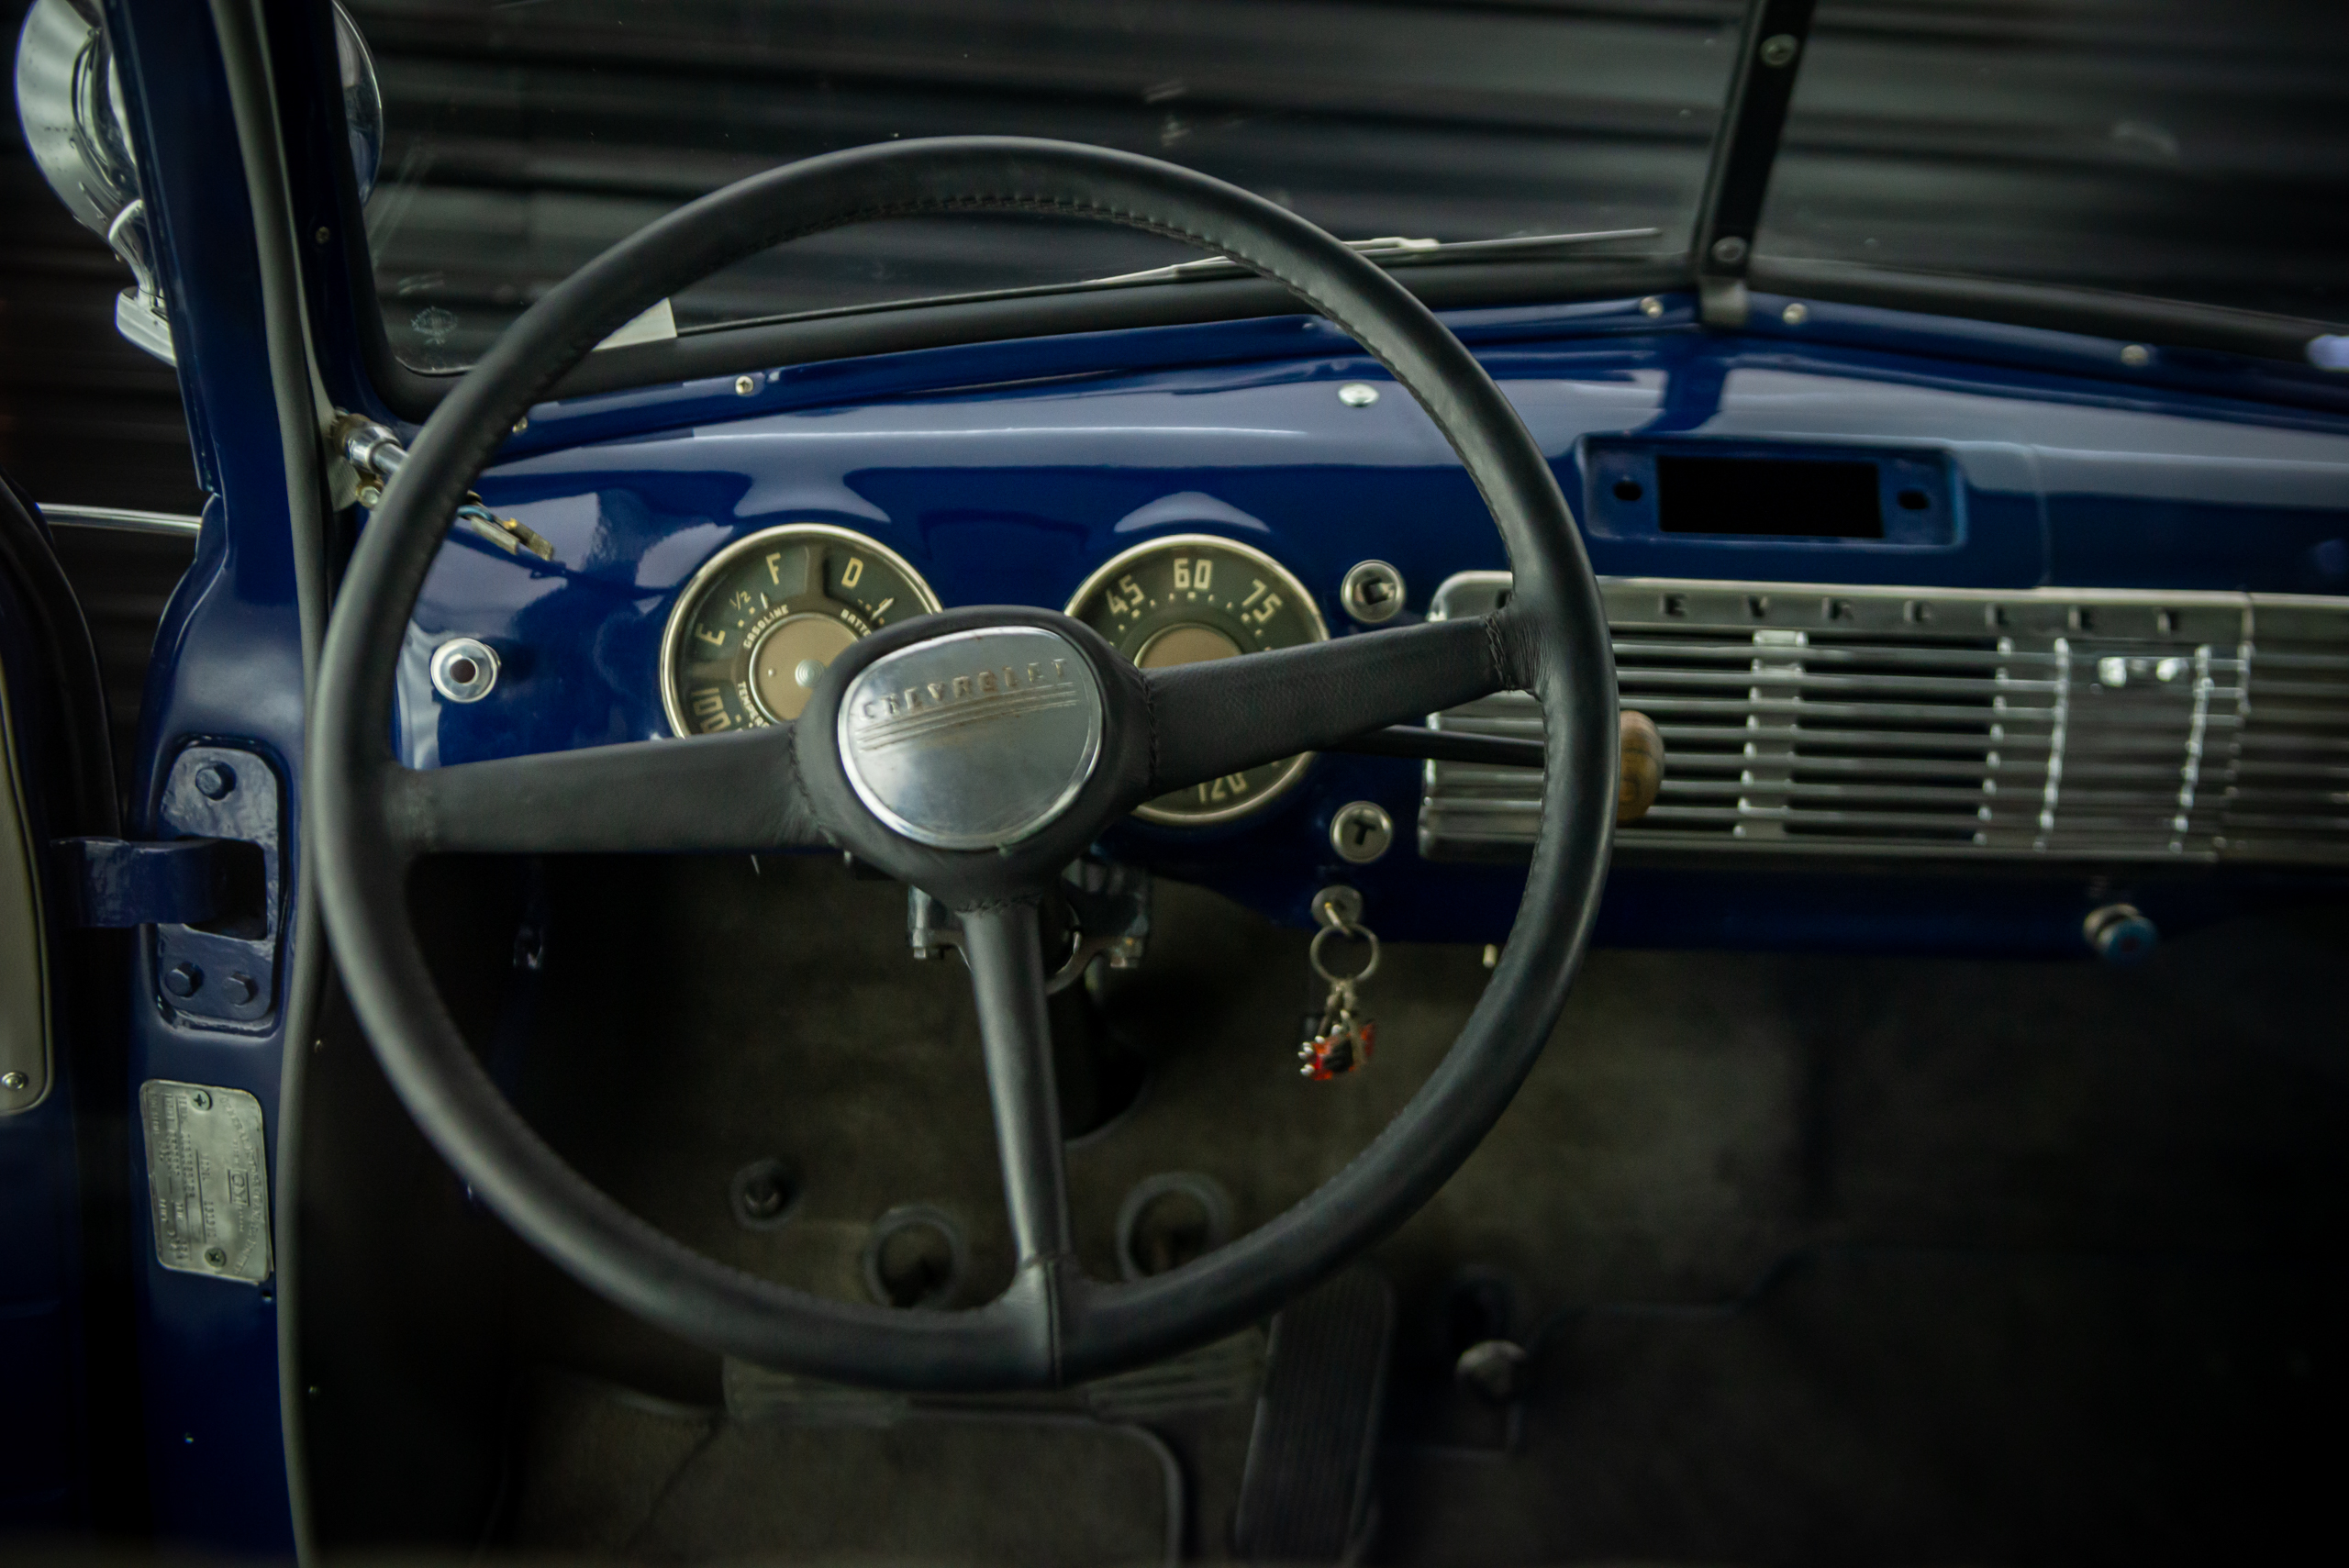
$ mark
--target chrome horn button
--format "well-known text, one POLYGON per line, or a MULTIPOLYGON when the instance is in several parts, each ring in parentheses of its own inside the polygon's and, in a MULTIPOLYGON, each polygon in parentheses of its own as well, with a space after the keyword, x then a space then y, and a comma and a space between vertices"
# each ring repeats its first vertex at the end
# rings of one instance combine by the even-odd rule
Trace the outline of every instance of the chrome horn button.
POLYGON ((852 679, 837 711, 837 740, 845 775, 863 805, 890 828, 916 842, 941 849, 982 850, 1012 845, 1047 827, 1077 796, 1099 760, 1106 706, 1098 678, 1082 652, 1055 631, 1013 625, 949 634, 892 651, 874 661, 852 679))

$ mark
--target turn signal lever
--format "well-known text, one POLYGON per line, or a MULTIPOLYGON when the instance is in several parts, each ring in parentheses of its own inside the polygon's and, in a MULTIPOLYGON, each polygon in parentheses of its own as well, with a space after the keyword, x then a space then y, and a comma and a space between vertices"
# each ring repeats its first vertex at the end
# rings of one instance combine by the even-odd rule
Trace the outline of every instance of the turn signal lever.
MULTIPOLYGON (((1416 760, 1541 769, 1544 764, 1543 746, 1539 740, 1408 726, 1393 726, 1353 738, 1329 749, 1350 753, 1408 757, 1416 760)), ((1619 826, 1639 820, 1654 803, 1664 780, 1666 757, 1665 746, 1654 723, 1642 714, 1627 708, 1620 713, 1620 768, 1616 820, 1619 826)))
MULTIPOLYGON (((408 455, 394 431, 358 416, 343 415, 333 431, 338 454, 355 470, 359 479, 358 502, 370 509, 381 504, 382 494, 408 455)), ((554 553, 551 544, 516 519, 501 517, 488 509, 476 493, 469 493, 455 513, 454 523, 458 526, 513 554, 527 551, 543 560, 551 560, 554 553)))

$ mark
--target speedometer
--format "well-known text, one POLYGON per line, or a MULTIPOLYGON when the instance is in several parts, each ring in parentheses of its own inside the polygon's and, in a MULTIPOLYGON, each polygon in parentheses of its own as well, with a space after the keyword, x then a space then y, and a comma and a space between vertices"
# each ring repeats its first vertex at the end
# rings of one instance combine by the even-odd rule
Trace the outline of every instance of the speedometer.
MULTIPOLYGON (((1210 536, 1179 536, 1152 540, 1117 555, 1087 579, 1068 605, 1066 613, 1090 626, 1142 669, 1159 669, 1324 640, 1327 628, 1308 588, 1277 562, 1254 548, 1210 536)), ((1138 809, 1136 816, 1155 822, 1188 826, 1222 821, 1263 806, 1301 776, 1310 758, 1302 754, 1161 795, 1138 809)))
POLYGON ((702 567, 682 594, 664 633, 662 659, 663 702, 671 728, 676 734, 713 733, 796 719, 822 670, 855 640, 886 625, 940 608, 929 586, 902 558, 863 535, 827 525, 802 522, 763 530, 731 544, 702 567))

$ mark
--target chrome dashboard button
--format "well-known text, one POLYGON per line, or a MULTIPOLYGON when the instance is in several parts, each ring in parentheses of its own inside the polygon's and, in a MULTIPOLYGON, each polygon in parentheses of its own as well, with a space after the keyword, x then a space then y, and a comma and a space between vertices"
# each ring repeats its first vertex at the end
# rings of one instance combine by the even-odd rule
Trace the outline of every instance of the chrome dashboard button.
POLYGON ((841 700, 837 721, 839 751, 849 781, 863 803, 893 829, 925 846, 960 850, 992 849, 1015 843, 1047 827, 1074 799, 1090 776, 1101 751, 1105 703, 1097 675, 1080 651, 1055 632, 1034 627, 1001 627, 955 633, 908 646, 877 659, 855 677, 841 700))

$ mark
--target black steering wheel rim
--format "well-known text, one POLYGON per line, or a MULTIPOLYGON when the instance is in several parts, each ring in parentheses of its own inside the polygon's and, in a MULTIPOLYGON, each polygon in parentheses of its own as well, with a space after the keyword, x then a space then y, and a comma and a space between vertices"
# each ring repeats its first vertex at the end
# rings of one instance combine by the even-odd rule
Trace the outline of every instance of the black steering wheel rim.
MULTIPOLYGON (((1155 160, 1071 144, 1015 139, 961 138, 891 143, 815 158, 754 176, 687 206, 613 248, 551 291, 508 329, 430 418, 355 550, 324 647, 309 759, 323 913, 353 1006, 393 1086, 440 1154, 525 1239, 591 1289, 689 1340, 754 1362, 869 1385, 943 1391, 1061 1385, 1147 1362, 1255 1321, 1393 1229, 1435 1193, 1489 1131, 1540 1055, 1583 954, 1607 866, 1616 795, 1618 727, 1611 653, 1601 602, 1569 509, 1540 450, 1484 369, 1427 309, 1383 272, 1301 218, 1236 187, 1155 160), (964 211, 1019 211, 1107 220, 1186 241, 1270 276, 1353 336, 1421 403, 1460 456, 1497 519, 1517 577, 1511 603, 1481 626, 1486 689, 1531 688, 1546 716, 1543 814, 1517 926, 1482 999, 1446 1056, 1392 1122, 1341 1172, 1284 1214, 1180 1269, 1137 1283, 1094 1284, 1060 1258, 1023 1267, 1004 1296, 969 1312, 908 1313, 816 1297, 727 1267, 657 1232, 578 1175, 512 1110, 480 1067, 437 994, 409 926, 405 878, 417 854, 467 845, 423 824, 418 781, 391 752, 393 682, 408 618, 454 509, 517 420, 613 328, 719 267, 790 239, 870 218, 964 211)), ((601 749, 731 759, 718 739, 601 749)), ((676 848, 652 828, 630 848, 676 848)))

